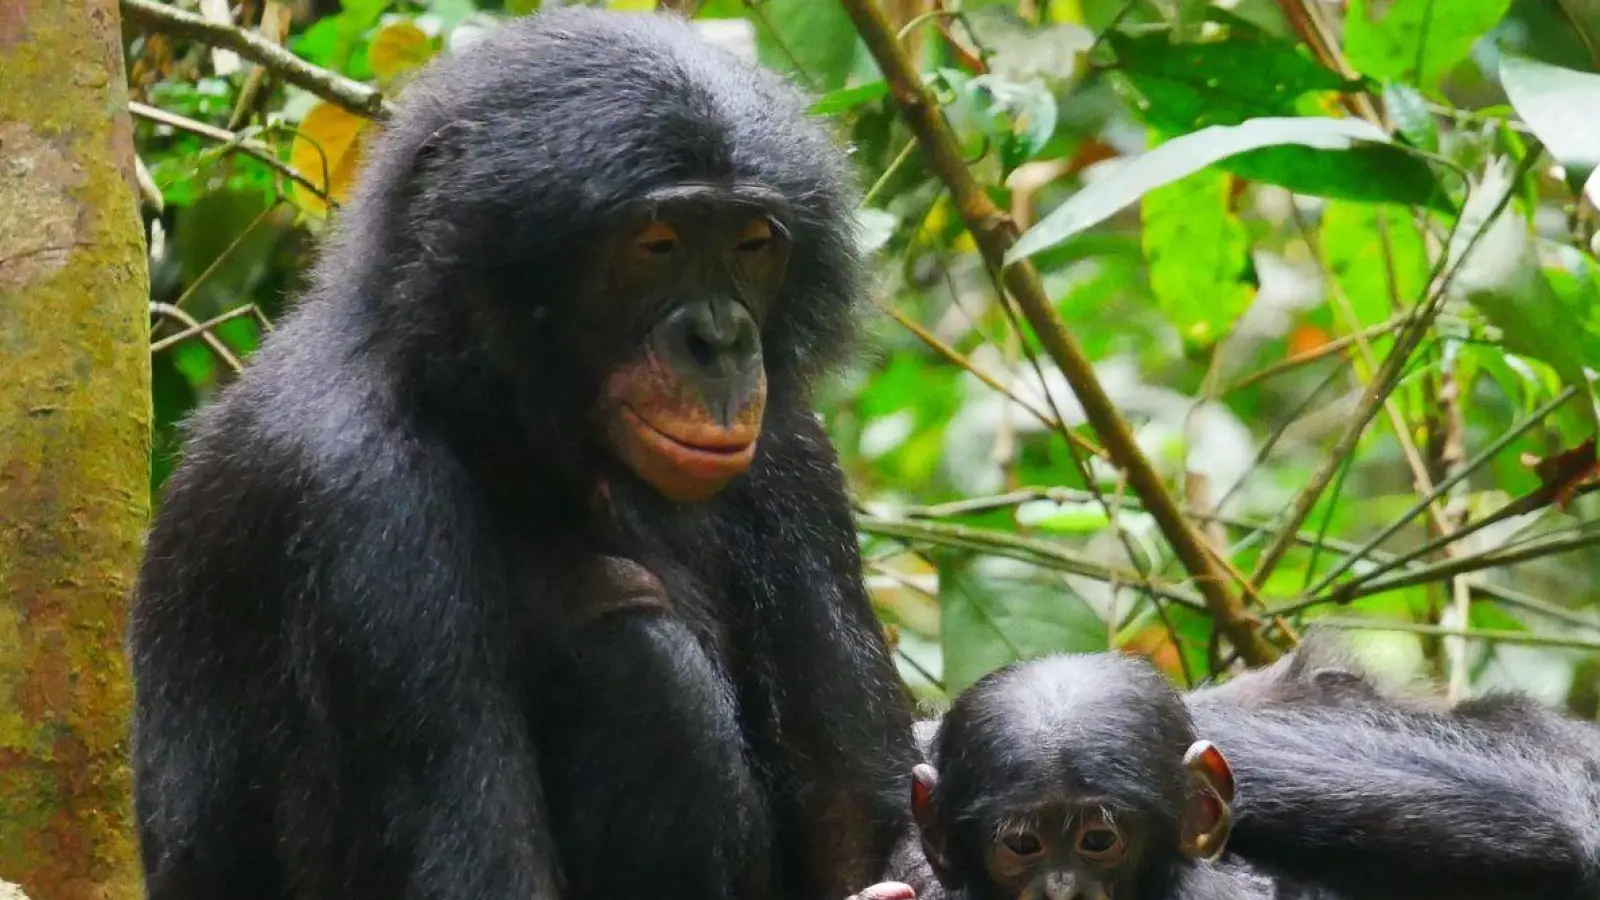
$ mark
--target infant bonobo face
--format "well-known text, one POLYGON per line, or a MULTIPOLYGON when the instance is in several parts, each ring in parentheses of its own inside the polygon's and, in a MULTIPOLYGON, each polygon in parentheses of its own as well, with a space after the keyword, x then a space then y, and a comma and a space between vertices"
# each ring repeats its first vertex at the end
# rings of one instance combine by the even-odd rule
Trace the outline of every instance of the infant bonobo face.
POLYGON ((1233 781, 1226 759, 1211 743, 1195 739, 1186 709, 1157 673, 1137 668, 1113 655, 1051 658, 1008 668, 980 682, 956 701, 934 741, 933 765, 919 765, 913 770, 911 803, 930 864, 953 895, 964 900, 1143 900, 1165 898, 1183 866, 1220 855, 1228 837, 1233 781))
POLYGON ((1139 853, 1138 838, 1143 834, 1137 813, 1094 802, 1082 803, 1049 803, 996 822, 985 823, 984 831, 992 835, 984 850, 985 864, 990 880, 1007 896, 1025 900, 1099 900, 1108 894, 1107 887, 1117 883, 1120 869, 1137 869, 1139 853))

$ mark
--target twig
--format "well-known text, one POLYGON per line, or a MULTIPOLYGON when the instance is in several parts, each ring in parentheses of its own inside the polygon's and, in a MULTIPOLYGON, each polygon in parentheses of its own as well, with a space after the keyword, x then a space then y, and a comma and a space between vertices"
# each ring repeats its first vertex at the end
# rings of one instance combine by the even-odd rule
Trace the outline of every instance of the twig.
POLYGON ((1176 585, 1151 579, 1138 572, 1107 565, 1086 559, 1053 542, 949 523, 887 519, 871 515, 857 515, 857 526, 862 532, 908 541, 925 543, 1014 559, 1084 577, 1107 582, 1118 581, 1196 610, 1205 609, 1202 599, 1176 585))
POLYGON ((1358 342, 1381 336, 1394 331, 1404 325, 1406 317, 1398 316, 1385 322, 1328 341, 1314 349, 1293 355, 1242 377, 1221 389, 1217 394, 1225 396, 1280 374, 1342 352, 1358 342))
POLYGON ((135 101, 129 101, 128 108, 132 115, 222 143, 225 150, 236 150, 265 164, 283 176, 299 184, 327 202, 332 202, 324 190, 280 158, 266 145, 244 138, 239 134, 194 120, 135 101))
MULTIPOLYGON (((1305 592, 1313 595, 1321 593, 1372 550, 1402 529, 1405 525, 1458 482, 1484 466, 1499 453, 1576 393, 1576 386, 1570 386, 1510 427, 1504 435, 1492 442, 1437 485, 1383 529, 1363 543, 1354 554, 1349 555, 1305 592)), ((1415 556, 1407 554, 1398 558, 1401 566, 1424 554, 1448 545, 1466 537, 1468 533, 1453 532, 1436 538, 1415 556)), ((1354 583, 1372 580, 1397 564, 1389 563, 1356 579, 1354 583)), ((1494 521, 1487 519, 1474 526, 1465 526, 1475 531, 1494 521)))
POLYGON ((990 199, 971 174, 935 100, 921 80, 911 60, 897 42, 883 11, 871 0, 841 0, 844 7, 889 84, 891 96, 924 151, 929 165, 945 184, 989 267, 1001 271, 1004 284, 1048 353, 1074 390, 1087 418, 1100 435, 1113 461, 1121 468, 1182 563, 1193 576, 1212 618, 1248 663, 1261 666, 1277 658, 1277 648, 1255 632, 1253 617, 1228 587, 1228 575, 1212 559, 1199 535, 1185 518, 1095 376, 1092 365, 1057 314, 1033 265, 1024 260, 1006 267, 1004 259, 1017 237, 1015 225, 990 199))
MULTIPOLYGON (((1436 582, 1461 574, 1516 564, 1600 544, 1600 532, 1581 532, 1567 537, 1533 540, 1479 554, 1452 558, 1438 563, 1412 567, 1395 577, 1367 582, 1339 592, 1337 601, 1345 602, 1406 587, 1436 582)), ((1297 608, 1302 609, 1320 602, 1331 602, 1329 597, 1299 600, 1273 612, 1287 615, 1297 608)))
POLYGON ((182 330, 151 343, 150 350, 152 355, 159 353, 183 341, 212 331, 218 326, 233 319, 258 314, 256 304, 246 304, 218 315, 206 321, 187 326, 182 330))
POLYGON ((120 0, 125 19, 149 29, 232 50, 278 75, 285 81, 356 114, 376 119, 386 119, 392 112, 392 107, 377 89, 306 62, 284 48, 254 33, 229 25, 212 22, 200 16, 151 0, 120 0))
POLYGON ((1505 630, 1477 629, 1460 629, 1437 625, 1382 619, 1367 619, 1332 617, 1322 617, 1315 620, 1318 625, 1343 630, 1395 631, 1423 635, 1465 638, 1493 642, 1588 650, 1600 650, 1600 641, 1571 637, 1505 630))
POLYGON ((242 372, 243 365, 227 346, 214 334, 187 312, 171 304, 161 303, 150 303, 150 314, 178 321, 185 326, 185 331, 194 331, 219 360, 236 374, 242 372))
MULTIPOLYGON (((1448 254, 1441 254, 1430 274, 1430 285, 1405 326, 1395 335, 1394 344, 1379 370, 1368 385, 1346 429, 1320 467, 1297 495, 1277 529, 1278 539, 1264 551, 1251 580, 1258 586, 1263 585, 1287 553, 1292 543, 1291 535, 1300 528, 1348 455, 1352 453, 1371 421, 1399 382, 1407 360, 1420 343, 1441 306, 1449 283, 1514 195, 1514 189, 1539 154, 1528 154, 1491 213, 1470 237, 1461 256, 1451 263, 1448 254)), ((1459 217, 1452 227, 1452 231, 1461 225, 1459 217)))

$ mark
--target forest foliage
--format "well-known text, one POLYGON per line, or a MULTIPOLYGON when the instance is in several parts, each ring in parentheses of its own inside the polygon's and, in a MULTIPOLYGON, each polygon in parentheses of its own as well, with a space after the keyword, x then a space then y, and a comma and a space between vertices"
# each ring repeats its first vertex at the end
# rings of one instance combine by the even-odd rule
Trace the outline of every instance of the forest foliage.
MULTIPOLYGON (((794 77, 850 147, 865 189, 858 233, 877 261, 863 352, 817 398, 858 500, 868 581, 909 683, 932 702, 1006 661, 1054 651, 1126 647, 1147 654, 1180 682, 1196 683, 1236 661, 1217 633, 1246 628, 1280 649, 1313 621, 1349 631, 1372 661, 1394 677, 1442 676, 1456 693, 1513 685, 1592 717, 1600 700, 1600 512, 1589 492, 1596 457, 1593 373, 1600 370, 1600 274, 1594 258, 1600 158, 1600 13, 1585 0, 893 0, 877 4, 940 110, 973 190, 964 195, 907 117, 860 27, 863 4, 812 0, 661 2, 695 16, 708 36, 794 77), (1112 423, 1071 386, 1095 382, 1121 417, 1112 423), (1131 460, 1115 429, 1129 428, 1141 459, 1131 460), (1050 309, 1025 307, 1030 283, 1050 309)), ((289 50, 308 70, 263 65, 162 16, 152 0, 123 0, 131 93, 149 224, 156 436, 152 491, 172 471, 183 417, 228 382, 287 308, 362 163, 362 149, 417 68, 540 6, 532 0, 246 0, 189 6, 216 28, 289 50)))

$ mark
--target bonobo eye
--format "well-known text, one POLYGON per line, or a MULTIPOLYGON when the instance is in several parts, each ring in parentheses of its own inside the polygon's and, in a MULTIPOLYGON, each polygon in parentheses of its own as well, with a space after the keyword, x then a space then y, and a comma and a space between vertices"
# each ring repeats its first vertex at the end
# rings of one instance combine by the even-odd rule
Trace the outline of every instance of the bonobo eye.
POLYGON ((1007 850, 1019 857, 1028 857, 1040 853, 1043 848, 1036 835, 1028 831, 1015 831, 1002 836, 1002 843, 1007 850))
POLYGON ((637 246, 651 256, 663 256, 672 252, 677 247, 677 235, 671 227, 661 221, 653 221, 642 230, 636 238, 637 246))
POLYGON ((746 226, 734 248, 737 252, 746 253, 757 252, 767 247, 773 238, 772 226, 765 219, 757 219, 752 221, 746 226))
POLYGON ((1086 858, 1097 861, 1109 861, 1120 855, 1122 848, 1121 834, 1113 827, 1102 824, 1091 824, 1086 826, 1078 833, 1077 848, 1080 855, 1086 858))

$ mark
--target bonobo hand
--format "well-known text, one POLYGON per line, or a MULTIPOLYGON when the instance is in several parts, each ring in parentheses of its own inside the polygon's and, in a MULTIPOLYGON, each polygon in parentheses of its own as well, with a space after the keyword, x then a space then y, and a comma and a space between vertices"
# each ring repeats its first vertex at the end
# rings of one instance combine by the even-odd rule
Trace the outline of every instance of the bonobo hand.
POLYGON ((870 886, 845 900, 916 900, 916 893, 910 885, 901 882, 891 881, 885 881, 870 886))

